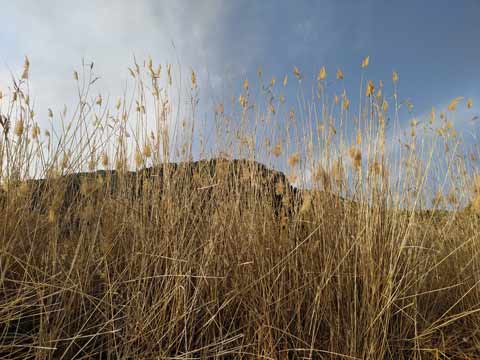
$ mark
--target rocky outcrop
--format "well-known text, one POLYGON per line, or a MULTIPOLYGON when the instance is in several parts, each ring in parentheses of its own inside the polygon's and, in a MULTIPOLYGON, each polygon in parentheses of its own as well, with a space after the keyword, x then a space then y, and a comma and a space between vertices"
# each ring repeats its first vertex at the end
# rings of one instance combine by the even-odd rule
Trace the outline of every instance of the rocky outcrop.
MULTIPOLYGON (((276 216, 284 215, 291 217, 296 211, 300 202, 301 194, 299 190, 291 185, 283 173, 269 168, 262 164, 255 161, 241 160, 210 159, 192 162, 172 163, 166 163, 159 166, 146 168, 133 172, 119 172, 115 170, 102 170, 91 172, 71 174, 47 179, 29 180, 15 186, 17 193, 27 185, 26 193, 29 198, 31 209, 37 211, 48 212, 48 208, 53 206, 64 218, 73 215, 78 204, 95 194, 102 194, 98 197, 117 197, 123 201, 134 202, 143 197, 147 187, 154 187, 153 192, 155 196, 160 197, 174 193, 190 196, 201 194, 202 203, 206 206, 211 206, 212 202, 226 200, 221 196, 230 196, 235 197, 239 208, 253 199, 268 203, 274 210, 276 216)), ((5 200, 8 195, 4 192, 0 196, 5 200)))

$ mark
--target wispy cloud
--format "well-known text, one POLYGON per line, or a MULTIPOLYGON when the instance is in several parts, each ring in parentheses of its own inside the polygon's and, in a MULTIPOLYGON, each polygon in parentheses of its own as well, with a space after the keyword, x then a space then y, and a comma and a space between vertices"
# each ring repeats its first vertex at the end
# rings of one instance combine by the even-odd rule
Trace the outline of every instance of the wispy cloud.
POLYGON ((205 2, 136 1, 134 5, 126 1, 84 1, 80 2, 48 1, 41 2, 20 0, 2 5, 1 23, 5 30, 2 37, 3 47, 0 55, 3 71, 0 78, 0 87, 4 87, 10 82, 10 75, 6 69, 10 69, 16 76, 20 73, 24 55, 28 55, 31 63, 31 90, 34 98, 41 111, 46 111, 46 106, 61 107, 75 96, 75 85, 72 79, 72 73, 75 67, 79 67, 82 59, 95 62, 95 71, 102 77, 98 83, 99 91, 106 91, 114 96, 121 94, 128 76, 127 66, 132 64, 134 53, 140 61, 150 56, 158 63, 176 63, 178 59, 183 66, 202 68, 209 66, 213 68, 222 56, 219 42, 213 41, 217 32, 218 19, 229 7, 217 0, 205 2))

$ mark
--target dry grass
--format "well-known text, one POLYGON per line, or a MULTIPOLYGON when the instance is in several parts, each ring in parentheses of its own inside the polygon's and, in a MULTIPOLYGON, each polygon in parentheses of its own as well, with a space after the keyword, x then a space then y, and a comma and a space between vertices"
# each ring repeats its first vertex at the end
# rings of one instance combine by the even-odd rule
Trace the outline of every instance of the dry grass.
MULTIPOLYGON (((78 107, 58 114, 49 109, 50 128, 40 130, 27 93, 29 64, 27 60, 21 77, 1 99, 0 178, 3 186, 0 195, 0 357, 7 359, 168 359, 220 358, 262 359, 467 359, 480 358, 480 283, 478 189, 475 164, 466 156, 457 156, 461 148, 450 122, 461 99, 437 121, 436 128, 424 128, 426 143, 434 132, 436 140, 425 147, 420 139, 421 125, 413 121, 402 150, 388 148, 386 117, 394 119, 393 129, 400 125, 400 106, 396 90, 399 75, 394 72, 392 96, 384 98, 387 88, 364 80, 359 114, 351 113, 348 97, 343 88, 341 98, 329 96, 327 88, 343 87, 343 72, 338 69, 335 81, 323 66, 318 74, 317 96, 296 112, 282 104, 282 93, 287 85, 269 81, 266 106, 249 94, 255 84, 245 80, 235 103, 217 104, 211 142, 207 144, 195 116, 200 82, 193 71, 189 79, 189 110, 185 120, 177 118, 171 94, 175 80, 173 67, 162 71, 150 62, 130 68, 137 89, 132 99, 122 98, 111 109, 102 96, 89 96, 95 79, 88 65, 74 74, 79 96, 78 107), (283 164, 289 180, 308 177, 310 190, 296 190, 288 185, 286 178, 253 161, 259 159, 270 167, 283 164), (223 160, 192 163, 193 157, 213 157, 223 160), (439 169, 434 168, 439 156, 446 161, 439 169), (462 207, 473 198, 471 207, 462 207)), ((360 63, 365 76, 370 62, 368 56, 360 63)), ((304 77, 296 67, 290 84, 304 77)))

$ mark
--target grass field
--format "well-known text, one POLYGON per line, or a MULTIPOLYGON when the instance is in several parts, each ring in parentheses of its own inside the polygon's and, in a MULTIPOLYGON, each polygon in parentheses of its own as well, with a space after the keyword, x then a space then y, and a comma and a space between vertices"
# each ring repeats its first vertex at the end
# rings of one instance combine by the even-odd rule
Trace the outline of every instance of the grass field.
MULTIPOLYGON (((431 118, 411 120, 403 144, 391 142, 391 130, 401 130, 401 107, 397 94, 398 73, 380 85, 362 78, 358 111, 351 108, 348 90, 336 95, 328 91, 331 83, 341 86, 344 75, 321 67, 312 100, 299 91, 301 109, 287 106, 281 90, 301 78, 297 68, 285 78, 266 80, 264 98, 253 97, 253 80, 244 82, 231 102, 218 104, 210 112, 211 123, 197 122, 199 87, 195 73, 189 74, 186 101, 173 100, 174 68, 155 66, 151 60, 130 69, 136 92, 113 103, 92 92, 94 80, 87 65, 73 75, 78 89, 77 107, 61 113, 35 114, 28 92, 30 63, 26 60, 23 73, 1 97, 0 158, 0 358, 14 359, 480 359, 480 217, 480 181, 475 164, 475 154, 466 152, 452 122, 458 106, 471 106, 470 100, 454 99, 447 109, 432 110, 431 118), (185 104, 184 119, 179 119, 174 107, 185 104)), ((361 64, 366 74, 368 58, 361 64)))

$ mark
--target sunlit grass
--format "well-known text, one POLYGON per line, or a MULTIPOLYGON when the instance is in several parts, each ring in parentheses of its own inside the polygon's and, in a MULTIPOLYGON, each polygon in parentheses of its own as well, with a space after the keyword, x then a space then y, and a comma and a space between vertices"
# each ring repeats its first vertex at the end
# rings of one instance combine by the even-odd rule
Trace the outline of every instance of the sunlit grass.
POLYGON ((476 155, 464 147, 454 125, 455 113, 460 106, 472 109, 472 100, 458 97, 438 113, 434 108, 427 119, 407 118, 411 103, 400 100, 397 90, 400 75, 394 71, 388 85, 368 79, 369 56, 358 65, 362 75, 358 112, 352 109, 356 92, 345 89, 343 71, 319 66, 310 99, 301 88, 307 76, 296 66, 291 73, 270 79, 257 88, 254 79, 243 79, 231 100, 213 104, 208 122, 199 120, 201 81, 192 69, 178 99, 174 67, 155 65, 151 59, 128 69, 134 83, 132 95, 111 101, 106 94, 93 93, 96 79, 88 63, 72 75, 78 92, 77 107, 59 112, 33 108, 29 92, 29 62, 27 58, 21 75, 0 95, 0 290, 0 353, 2 358, 128 359, 145 358, 290 358, 401 359, 480 358, 479 232, 480 184, 476 155), (287 86, 300 86, 297 100, 287 99, 287 86))

